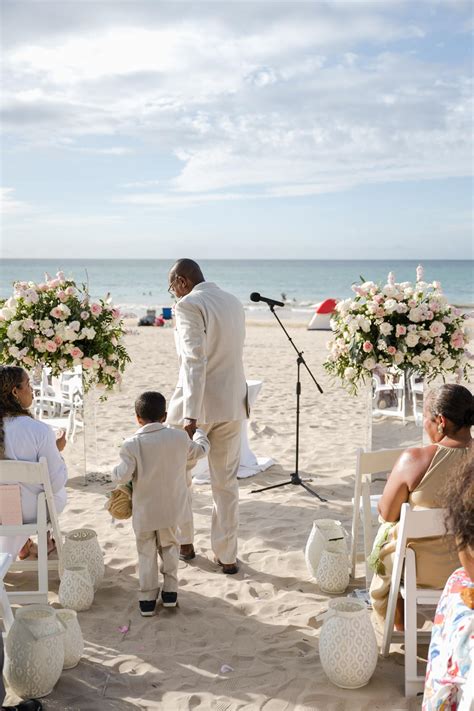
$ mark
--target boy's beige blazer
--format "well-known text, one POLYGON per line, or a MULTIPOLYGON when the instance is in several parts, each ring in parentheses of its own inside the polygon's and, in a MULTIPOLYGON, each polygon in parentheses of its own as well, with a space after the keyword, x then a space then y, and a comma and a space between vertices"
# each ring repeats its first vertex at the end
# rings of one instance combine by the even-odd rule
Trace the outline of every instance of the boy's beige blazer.
POLYGON ((167 423, 182 425, 184 418, 192 418, 203 424, 241 420, 248 416, 247 399, 247 389, 243 366, 243 348, 245 337, 245 316, 243 307, 237 298, 221 289, 213 282, 203 282, 196 285, 190 293, 179 300, 175 308, 177 343, 180 366, 178 384, 169 404, 167 423))
POLYGON ((166 427, 159 423, 151 423, 142 427, 131 437, 125 440, 120 451, 120 463, 113 469, 112 479, 119 484, 133 480, 132 509, 132 522, 134 530, 138 534, 179 525, 192 517, 186 482, 186 466, 188 458, 201 458, 209 452, 209 442, 205 434, 199 429, 191 440, 185 431, 166 427))

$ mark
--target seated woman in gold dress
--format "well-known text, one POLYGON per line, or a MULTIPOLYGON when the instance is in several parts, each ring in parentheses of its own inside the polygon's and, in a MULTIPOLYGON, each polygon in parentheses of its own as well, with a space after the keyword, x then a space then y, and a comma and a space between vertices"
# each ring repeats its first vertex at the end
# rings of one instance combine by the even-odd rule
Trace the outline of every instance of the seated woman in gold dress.
MULTIPOLYGON (((402 504, 409 502, 413 509, 430 508, 443 508, 444 504, 440 495, 450 475, 455 472, 470 451, 472 444, 470 429, 474 422, 474 397, 468 389, 460 385, 446 384, 428 394, 424 409, 424 428, 432 443, 427 446, 406 449, 398 459, 389 477, 379 504, 380 517, 383 523, 385 539, 378 552, 373 579, 370 588, 371 601, 377 620, 383 623, 386 613, 397 535, 398 525, 386 526, 385 522, 398 523, 402 504)), ((411 544, 416 554, 418 585, 436 588, 443 588, 449 576, 459 564, 455 548, 450 537, 418 539, 411 544)), ((400 597, 395 618, 395 629, 403 630, 403 602, 400 597)))

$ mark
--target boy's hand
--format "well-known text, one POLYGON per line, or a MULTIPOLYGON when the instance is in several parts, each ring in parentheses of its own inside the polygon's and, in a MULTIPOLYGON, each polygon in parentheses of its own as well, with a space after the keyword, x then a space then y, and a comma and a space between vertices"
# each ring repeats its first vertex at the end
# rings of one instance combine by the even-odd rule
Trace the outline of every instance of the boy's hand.
POLYGON ((63 451, 66 445, 66 431, 64 430, 60 430, 56 432, 56 443, 57 447, 60 452, 63 451))
POLYGON ((195 419, 189 418, 185 418, 184 423, 184 428, 190 438, 193 439, 194 433, 196 432, 197 426, 197 420, 195 419))

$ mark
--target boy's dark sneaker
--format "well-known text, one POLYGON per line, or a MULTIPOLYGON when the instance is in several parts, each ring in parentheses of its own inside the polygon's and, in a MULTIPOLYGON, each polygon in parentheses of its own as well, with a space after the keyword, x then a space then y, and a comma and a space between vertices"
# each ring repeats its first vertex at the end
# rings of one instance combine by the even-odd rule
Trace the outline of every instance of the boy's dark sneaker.
POLYGON ((177 603, 177 592, 170 592, 162 591, 161 595, 163 607, 176 607, 177 603))
POLYGON ((149 616, 153 616, 155 613, 156 600, 150 601, 139 601, 140 614, 145 617, 149 616))

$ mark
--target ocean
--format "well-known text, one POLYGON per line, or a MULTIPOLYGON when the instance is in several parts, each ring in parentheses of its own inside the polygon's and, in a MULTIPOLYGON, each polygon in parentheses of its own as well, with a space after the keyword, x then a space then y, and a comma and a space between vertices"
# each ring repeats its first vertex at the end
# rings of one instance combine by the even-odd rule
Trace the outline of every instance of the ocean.
MULTIPOLYGON (((238 297, 246 309, 257 317, 269 310, 265 305, 250 302, 250 293, 255 291, 265 296, 280 300, 284 294, 286 305, 285 310, 289 317, 304 317, 310 313, 312 305, 327 298, 346 298, 352 294, 351 285, 362 277, 367 280, 384 281, 390 271, 394 272, 396 281, 415 281, 417 262, 412 260, 229 260, 199 260, 206 280, 215 282, 238 297)), ((63 260, 46 259, 36 260, 5 259, 0 262, 0 298, 8 298, 12 292, 12 283, 17 280, 43 281, 45 271, 53 276, 60 269, 79 284, 87 282, 92 298, 99 298, 110 292, 113 301, 125 313, 141 316, 147 308, 160 308, 173 302, 167 291, 167 274, 172 264, 172 260, 63 260)), ((422 262, 426 281, 438 280, 451 304, 470 306, 474 304, 473 260, 426 260, 422 262)))

